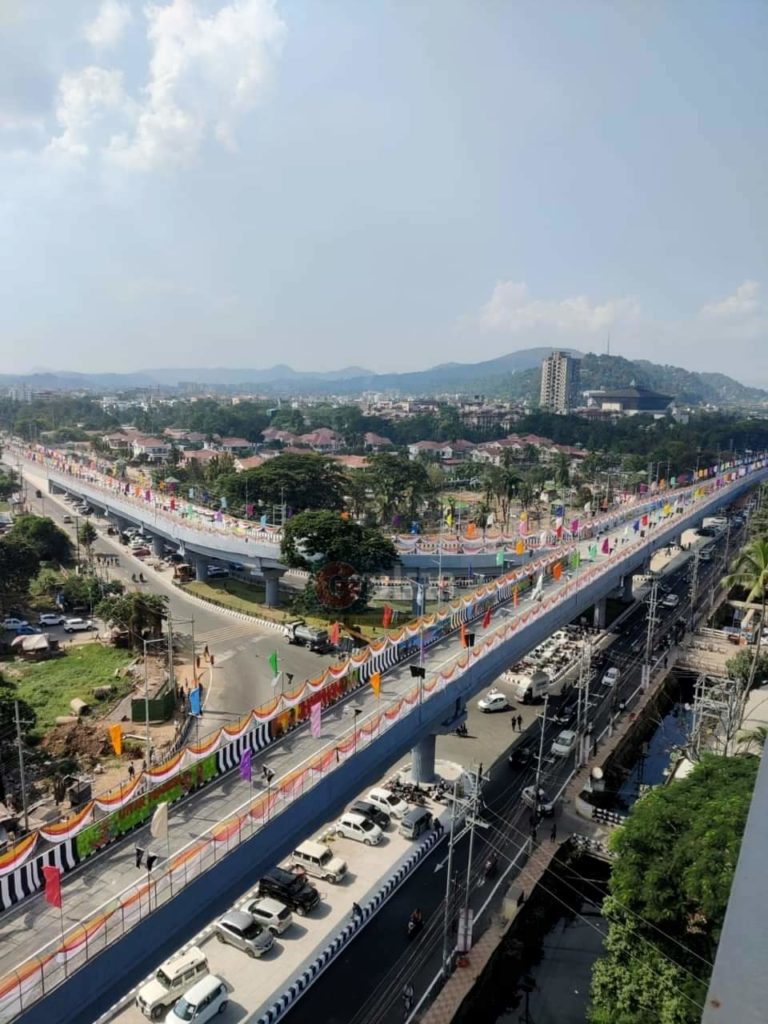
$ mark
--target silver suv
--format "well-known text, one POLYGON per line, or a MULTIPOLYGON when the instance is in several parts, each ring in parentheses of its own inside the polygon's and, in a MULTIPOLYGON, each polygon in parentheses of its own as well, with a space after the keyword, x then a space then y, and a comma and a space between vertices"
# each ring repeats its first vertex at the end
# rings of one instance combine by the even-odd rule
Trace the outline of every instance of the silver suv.
POLYGON ((260 957, 273 947, 274 937, 271 931, 262 927, 249 912, 234 910, 227 913, 216 922, 215 929, 218 940, 236 947, 246 952, 253 957, 260 957))

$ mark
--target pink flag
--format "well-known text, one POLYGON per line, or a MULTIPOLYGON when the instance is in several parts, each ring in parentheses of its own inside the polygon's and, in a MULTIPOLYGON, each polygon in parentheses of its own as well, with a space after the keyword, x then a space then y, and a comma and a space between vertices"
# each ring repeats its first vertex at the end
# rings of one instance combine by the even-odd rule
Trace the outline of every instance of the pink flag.
POLYGON ((573 535, 577 534, 579 530, 580 523, 578 518, 574 518, 571 522, 570 526, 570 530, 573 535))
POLYGON ((610 554, 610 542, 608 537, 606 537, 603 542, 602 547, 602 553, 606 554, 610 554))
POLYGON ((321 701, 317 700, 311 707, 310 712, 310 727, 311 735, 315 738, 319 738, 321 734, 321 701))

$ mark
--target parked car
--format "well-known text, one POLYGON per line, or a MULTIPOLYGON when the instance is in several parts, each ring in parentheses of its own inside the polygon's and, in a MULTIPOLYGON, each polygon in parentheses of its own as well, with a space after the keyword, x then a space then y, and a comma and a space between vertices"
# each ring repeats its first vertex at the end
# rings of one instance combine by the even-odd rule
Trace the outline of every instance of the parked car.
POLYGON ((371 802, 363 800, 357 800, 350 806, 349 811, 361 815, 368 818, 383 830, 386 830, 390 823, 390 818, 388 814, 371 802))
POLYGON ((338 820, 335 827, 336 833, 341 836, 358 841, 370 846, 377 845, 383 837, 382 829, 367 817, 353 812, 346 812, 338 820))
POLYGON ((484 713, 488 713, 507 710, 512 707, 511 703, 504 693, 495 689, 490 689, 477 703, 477 707, 484 713))
MULTIPOLYGON (((549 797, 544 789, 539 788, 538 793, 538 809, 539 813, 545 816, 551 816, 554 812, 554 803, 549 797)), ((537 809, 536 790, 535 784, 523 789, 521 793, 521 799, 526 806, 534 810, 537 809)))
POLYGON ((16 631, 19 628, 28 624, 27 620, 11 617, 9 617, 3 620, 2 625, 3 629, 16 631))
POLYGON ((136 547, 132 549, 132 553, 137 557, 142 557, 149 556, 151 552, 149 547, 145 545, 141 545, 143 546, 136 547))
POLYGON ((153 978, 139 989, 136 998, 136 1003, 143 1015, 154 1021, 161 1020, 170 1006, 197 980, 208 974, 209 969, 207 958, 199 947, 193 946, 184 953, 173 956, 159 967, 153 978))
POLYGON ((62 522, 66 524, 70 524, 74 521, 73 520, 72 516, 65 514, 62 518, 62 522))
POLYGON ((620 677, 620 670, 615 666, 611 666, 604 674, 602 678, 602 683, 604 686, 611 687, 617 683, 620 677))
POLYGON ((669 608, 674 608, 678 606, 680 599, 678 595, 673 593, 670 593, 665 596, 662 602, 662 607, 669 608))
POLYGON ((289 859, 291 867, 298 869, 308 874, 332 883, 338 883, 343 878, 347 871, 347 863, 341 858, 337 857, 326 843, 314 840, 306 840, 296 847, 289 859))
POLYGON ((218 578, 227 577, 231 574, 226 567, 214 565, 207 565, 207 574, 208 578, 218 578))
POLYGON ((39 628, 29 624, 25 624, 16 628, 15 633, 16 631, 17 636, 22 636, 39 634, 43 631, 39 628))
POLYGON ((566 757, 570 755, 575 746, 577 738, 577 733, 572 730, 562 730, 553 742, 551 748, 552 755, 559 757, 566 757))
POLYGON ((402 818, 405 813, 407 813, 409 806, 405 801, 384 787, 376 787, 368 793, 366 799, 391 816, 397 818, 402 818))
POLYGON ((271 897, 303 916, 309 913, 320 901, 319 893, 307 880, 305 876, 277 867, 266 873, 260 880, 258 884, 258 893, 260 897, 271 897))
POLYGON ((240 910, 231 910, 220 918, 215 925, 216 936, 219 941, 233 946, 247 953, 254 958, 260 957, 271 949, 274 943, 274 937, 271 931, 258 922, 250 913, 240 910))
POLYGON ((39 625, 44 626, 58 626, 65 622, 65 616, 57 613, 44 613, 39 616, 39 625))
POLYGON ((71 633, 79 631, 92 631, 96 629, 96 627, 92 620, 77 617, 66 619, 64 623, 64 632, 71 633))
POLYGON ((274 935, 282 934, 292 923, 293 919, 291 911, 287 906, 277 900, 270 898, 262 898, 250 903, 247 907, 247 911, 262 927, 266 928, 274 935))
POLYGON ((204 1024, 225 1011, 228 1004, 229 991, 226 982, 218 976, 211 974, 199 981, 189 989, 175 1005, 166 1018, 166 1024, 188 1024, 192 1022, 196 1024, 204 1024))

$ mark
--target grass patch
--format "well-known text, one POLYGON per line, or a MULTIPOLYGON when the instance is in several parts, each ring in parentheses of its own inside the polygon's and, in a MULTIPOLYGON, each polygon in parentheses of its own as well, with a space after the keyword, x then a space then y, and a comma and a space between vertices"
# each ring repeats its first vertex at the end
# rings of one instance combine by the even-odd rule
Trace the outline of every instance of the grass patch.
POLYGON ((209 602, 244 613, 269 619, 276 622, 285 622, 291 617, 287 610, 270 608, 264 603, 266 598, 264 585, 246 583, 232 578, 222 578, 205 581, 194 581, 184 585, 184 589, 209 602))
POLYGON ((65 654, 45 662, 17 664, 5 674, 16 683, 18 697, 28 703, 37 713, 36 735, 43 735, 54 726, 56 717, 71 714, 70 701, 75 698, 81 698, 95 708, 99 706, 93 696, 94 686, 114 684, 117 691, 103 704, 104 708, 112 705, 117 698, 131 691, 132 681, 114 678, 115 671, 126 666, 132 659, 132 653, 93 643, 68 647, 65 654))

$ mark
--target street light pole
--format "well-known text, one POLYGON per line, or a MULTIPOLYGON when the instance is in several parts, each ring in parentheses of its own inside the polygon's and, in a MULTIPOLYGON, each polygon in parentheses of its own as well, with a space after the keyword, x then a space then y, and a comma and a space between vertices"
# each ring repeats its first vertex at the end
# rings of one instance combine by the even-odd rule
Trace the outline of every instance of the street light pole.
POLYGON ((15 719, 19 758, 20 782, 24 822, 24 827, 25 835, 29 830, 28 809, 23 750, 19 708, 19 702, 14 700, 15 710, 15 719))
POLYGON ((443 946, 442 957, 444 978, 448 978, 450 974, 450 964, 451 958, 450 954, 451 894, 454 845, 458 788, 458 778, 454 782, 449 840, 445 900, 443 930, 443 946))

